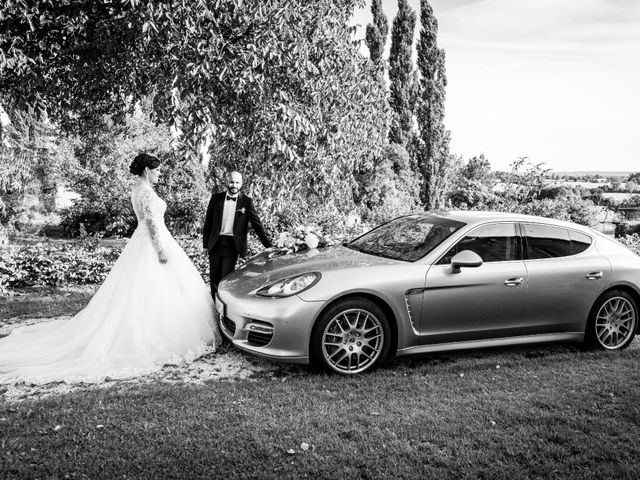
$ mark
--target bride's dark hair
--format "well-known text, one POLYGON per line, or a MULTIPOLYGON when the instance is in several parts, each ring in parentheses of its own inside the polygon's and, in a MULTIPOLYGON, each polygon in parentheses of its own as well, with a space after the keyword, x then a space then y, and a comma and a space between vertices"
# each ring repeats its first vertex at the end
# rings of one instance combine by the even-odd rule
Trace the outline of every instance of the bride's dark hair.
POLYGON ((130 172, 135 175, 139 176, 143 173, 145 168, 154 169, 160 165, 161 161, 156 157, 152 155, 144 153, 140 153, 135 157, 130 166, 130 172))

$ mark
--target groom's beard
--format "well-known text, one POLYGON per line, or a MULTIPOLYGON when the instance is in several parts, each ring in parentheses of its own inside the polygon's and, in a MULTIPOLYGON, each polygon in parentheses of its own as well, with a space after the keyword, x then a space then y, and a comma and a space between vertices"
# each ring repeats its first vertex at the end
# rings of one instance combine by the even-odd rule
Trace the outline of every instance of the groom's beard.
POLYGON ((228 187, 228 193, 229 193, 233 195, 237 194, 239 191, 239 189, 234 187, 228 187))

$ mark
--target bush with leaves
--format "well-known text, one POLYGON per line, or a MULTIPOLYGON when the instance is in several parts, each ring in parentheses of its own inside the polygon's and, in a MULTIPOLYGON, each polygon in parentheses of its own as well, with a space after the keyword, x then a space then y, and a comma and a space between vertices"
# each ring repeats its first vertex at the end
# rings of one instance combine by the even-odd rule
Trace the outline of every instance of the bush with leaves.
POLYGON ((211 194, 207 186, 202 166, 192 161, 181 159, 174 155, 167 155, 162 166, 162 172, 157 189, 158 193, 167 202, 167 209, 165 215, 165 222, 170 231, 177 235, 194 235, 200 230, 204 217, 208 200, 211 194))
MULTIPOLYGON (((35 285, 59 286, 69 284, 98 284, 104 281, 124 247, 126 240, 104 242, 96 239, 87 239, 82 241, 49 242, 26 245, 20 248, 0 250, 0 291, 35 285)), ((200 238, 178 237, 178 241, 204 279, 208 279, 208 258, 202 251, 200 238)))
POLYGON ((459 162, 454 167, 454 172, 452 172, 452 184, 447 202, 452 207, 456 209, 467 210, 489 210, 496 209, 500 202, 500 198, 494 191, 497 181, 496 174, 491 170, 490 161, 483 154, 473 157, 465 163, 459 162))
POLYGON ((19 2, 3 3, 0 12, 8 33, 0 37, 0 76, 8 96, 18 105, 28 104, 47 111, 51 118, 75 132, 93 130, 91 120, 105 115, 122 119, 140 101, 149 97, 154 120, 173 127, 185 157, 198 155, 206 145, 216 167, 237 169, 254 177, 247 183, 247 193, 271 203, 264 207, 276 213, 289 202, 312 195, 332 199, 342 213, 354 209, 355 173, 372 168, 374 158, 383 145, 390 120, 385 88, 377 79, 378 68, 360 54, 349 19, 362 0, 337 0, 252 2, 241 0, 182 2, 152 2, 99 0, 73 3, 34 0, 27 9, 19 2))
POLYGON ((568 221, 588 226, 592 226, 598 223, 598 217, 603 212, 603 207, 596 206, 589 199, 573 198, 569 201, 566 199, 536 199, 523 205, 517 212, 520 213, 545 217, 568 221))
POLYGON ((102 246, 96 240, 77 243, 73 242, 53 243, 42 243, 28 246, 18 249, 3 251, 0 257, 0 284, 5 288, 11 288, 35 285, 44 285, 57 286, 67 284, 84 284, 101 283, 104 279, 121 250, 121 246, 102 246))
POLYGON ((633 233, 635 234, 626 235, 619 238, 617 240, 631 250, 637 255, 640 255, 640 233, 633 233))
POLYGON ((157 155, 162 161, 160 181, 156 188, 159 194, 168 203, 164 221, 174 234, 194 234, 200 226, 209 193, 205 183, 204 172, 200 165, 179 158, 171 148, 171 135, 168 128, 155 125, 151 120, 147 111, 150 107, 147 102, 142 102, 132 115, 126 116, 124 127, 114 123, 107 118, 98 119, 95 131, 84 136, 84 148, 77 151, 78 164, 70 177, 70 188, 82 196, 74 204, 61 212, 63 228, 70 237, 81 236, 82 229, 89 235, 99 237, 130 236, 136 226, 136 219, 130 200, 130 191, 137 179, 129 173, 129 164, 137 154, 143 151, 157 155))
POLYGON ((363 216, 366 221, 373 224, 383 223, 399 216, 423 209, 420 200, 420 189, 421 177, 411 170, 409 152, 401 145, 393 143, 386 146, 382 151, 381 158, 377 159, 373 172, 365 174, 365 178, 360 180, 362 195, 361 201, 363 216))

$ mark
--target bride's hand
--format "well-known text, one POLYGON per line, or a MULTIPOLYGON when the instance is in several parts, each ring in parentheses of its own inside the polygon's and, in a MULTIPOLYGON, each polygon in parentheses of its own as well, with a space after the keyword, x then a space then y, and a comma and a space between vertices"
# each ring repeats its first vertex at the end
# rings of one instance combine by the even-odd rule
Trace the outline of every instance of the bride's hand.
POLYGON ((158 259, 161 264, 166 264, 168 260, 168 259, 164 251, 162 250, 158 252, 158 259))

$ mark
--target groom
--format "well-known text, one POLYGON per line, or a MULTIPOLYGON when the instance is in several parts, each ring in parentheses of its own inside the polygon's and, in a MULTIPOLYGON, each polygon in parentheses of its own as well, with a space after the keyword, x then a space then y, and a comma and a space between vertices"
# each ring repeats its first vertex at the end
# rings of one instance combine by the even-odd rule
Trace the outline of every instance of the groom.
POLYGON ((247 234, 249 221, 262 244, 267 248, 273 246, 257 214, 251 198, 240 192, 242 185, 242 175, 236 171, 227 174, 227 191, 212 195, 207 209, 203 231, 203 246, 209 255, 211 296, 215 299, 219 282, 224 276, 234 271, 238 256, 245 257, 247 253, 247 234))

